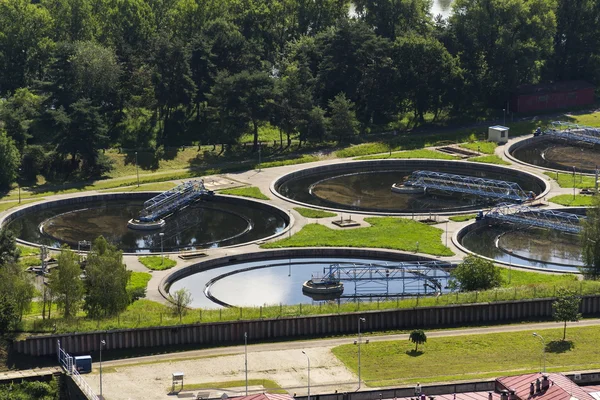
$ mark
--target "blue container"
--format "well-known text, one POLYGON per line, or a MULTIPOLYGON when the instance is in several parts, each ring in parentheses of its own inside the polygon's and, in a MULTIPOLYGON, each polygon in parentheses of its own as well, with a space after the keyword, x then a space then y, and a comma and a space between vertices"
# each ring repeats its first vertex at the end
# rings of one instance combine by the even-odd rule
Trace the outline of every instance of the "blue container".
POLYGON ((92 370, 92 359, 90 355, 87 355, 83 356, 78 356, 74 357, 74 365, 76 370, 80 373, 90 373, 92 370))

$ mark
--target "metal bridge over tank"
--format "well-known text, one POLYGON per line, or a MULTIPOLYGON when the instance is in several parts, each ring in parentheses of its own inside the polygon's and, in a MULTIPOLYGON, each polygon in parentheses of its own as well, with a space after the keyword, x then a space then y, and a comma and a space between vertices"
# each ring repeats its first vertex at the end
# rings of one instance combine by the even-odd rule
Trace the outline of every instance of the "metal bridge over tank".
POLYGON ((144 208, 140 211, 139 221, 146 222, 155 222, 163 216, 182 208, 190 204, 205 195, 213 194, 206 189, 202 180, 199 181, 195 180, 193 181, 188 181, 158 195, 144 202, 144 208))
POLYGON ((535 196, 531 193, 527 194, 517 183, 483 178, 430 171, 414 171, 408 178, 403 186, 421 187, 425 189, 435 189, 450 192, 454 192, 468 194, 491 199, 508 200, 521 203, 535 196))
POLYGON ((441 293, 449 277, 449 271, 454 267, 451 263, 438 261, 416 262, 357 263, 347 263, 331 264, 328 269, 324 268, 322 280, 330 282, 354 282, 354 294, 346 294, 340 297, 352 298, 365 297, 392 297, 411 296, 419 294, 432 294, 441 293), (402 281, 402 292, 390 293, 389 285, 391 281, 402 281))
POLYGON ((597 145, 600 144, 600 128, 598 128, 580 125, 567 122, 557 121, 551 123, 549 127, 544 132, 544 134, 555 138, 563 139, 568 141, 588 143, 597 145))
POLYGON ((556 230, 569 233, 576 234, 580 233, 582 228, 581 224, 586 218, 586 217, 564 212, 553 210, 541 210, 521 205, 511 204, 501 204, 488 212, 484 217, 503 222, 507 222, 528 227, 532 226, 537 227, 556 230))

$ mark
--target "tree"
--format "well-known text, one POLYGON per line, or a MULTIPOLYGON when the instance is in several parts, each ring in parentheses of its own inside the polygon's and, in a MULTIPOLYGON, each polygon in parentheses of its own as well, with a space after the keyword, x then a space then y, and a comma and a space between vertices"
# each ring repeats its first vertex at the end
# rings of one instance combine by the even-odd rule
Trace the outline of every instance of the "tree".
POLYGON ((355 113, 353 109, 353 103, 347 99, 344 93, 339 93, 334 99, 329 102, 330 114, 330 126, 331 134, 340 141, 343 141, 354 136, 358 133, 358 124, 355 113))
POLYGON ((187 311, 188 306, 192 303, 192 297, 190 292, 187 289, 183 288, 176 291, 171 296, 171 307, 173 314, 178 315, 181 323, 182 317, 187 311))
POLYGON ((300 137, 301 141, 312 141, 319 142, 324 141, 327 137, 327 127, 329 123, 328 119, 325 114, 325 111, 319 107, 313 107, 311 111, 308 114, 305 123, 300 128, 300 137))
POLYGON ((7 299, 13 303, 20 322, 24 313, 30 309, 31 303, 35 293, 35 288, 31 276, 26 273, 20 266, 15 263, 0 266, 0 291, 7 299))
POLYGON ((16 240, 15 236, 12 231, 5 228, 0 230, 0 268, 9 264, 13 264, 17 262, 20 255, 20 251, 16 244, 16 240))
POLYGON ((501 285, 501 278, 500 269, 493 264, 492 262, 473 255, 468 255, 451 273, 452 278, 458 283, 461 291, 465 291, 487 290, 501 285))
POLYGON ((4 334, 18 321, 19 317, 16 307, 13 301, 5 295, 1 295, 0 298, 0 334, 4 334))
POLYGON ((586 278, 596 280, 600 278, 600 196, 597 195, 593 197, 593 205, 587 209, 586 215, 587 217, 583 224, 583 229, 581 233, 581 242, 583 250, 583 264, 585 265, 579 268, 586 278))
POLYGON ((125 310, 130 303, 129 296, 127 290, 127 284, 130 278, 131 272, 126 270, 126 267, 122 260, 122 252, 118 250, 115 246, 108 243, 104 237, 100 236, 93 242, 92 249, 87 258, 86 271, 86 277, 84 284, 86 291, 84 305, 84 309, 90 318, 99 318, 113 316, 125 310))
POLYGON ((581 297, 577 295, 575 291, 569 290, 564 288, 560 288, 557 294, 557 298, 552 304, 554 311, 554 320, 564 322, 563 338, 562 339, 564 342, 566 336, 567 321, 576 322, 581 319, 581 314, 579 313, 579 309, 581 301, 581 297))
POLYGON ((18 170, 20 163, 20 154, 13 140, 7 136, 6 132, 0 129, 0 165, 3 165, 0 169, 0 188, 6 189, 14 182, 15 182, 18 176, 18 170))
POLYGON ((418 350, 418 345, 426 343, 427 339, 426 335, 424 331, 419 329, 420 330, 414 330, 410 333, 409 337, 409 341, 410 341, 415 344, 415 350, 413 351, 417 352, 418 350))
POLYGON ((78 256, 65 245, 62 246, 61 252, 58 258, 58 267, 53 269, 49 277, 48 282, 49 287, 54 296, 58 305, 62 307, 64 318, 74 317, 77 312, 84 294, 84 288, 82 280, 80 279, 81 271, 79 264, 78 256))
POLYGON ((410 32, 416 32, 420 34, 426 33, 431 22, 431 17, 429 13, 430 2, 426 0, 357 0, 355 3, 357 13, 370 25, 375 27, 376 34, 392 39, 397 36, 410 32))

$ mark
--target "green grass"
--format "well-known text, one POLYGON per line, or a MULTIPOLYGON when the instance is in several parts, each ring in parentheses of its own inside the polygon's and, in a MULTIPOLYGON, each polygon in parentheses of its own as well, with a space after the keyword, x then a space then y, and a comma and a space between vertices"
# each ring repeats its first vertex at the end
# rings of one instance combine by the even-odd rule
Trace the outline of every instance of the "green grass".
POLYGON ((227 195, 233 195, 237 196, 248 197, 263 200, 269 200, 269 197, 263 194, 258 187, 249 187, 244 187, 221 190, 219 193, 227 195))
POLYGON ((20 251, 20 253, 21 257, 32 256, 34 255, 39 256, 40 252, 40 248, 25 246, 21 245, 17 245, 17 247, 20 251))
POLYGON ((404 159, 421 158, 432 159, 453 160, 458 159, 458 157, 436 151, 425 149, 420 149, 418 150, 412 150, 397 152, 392 152, 391 157, 388 152, 388 154, 384 154, 373 156, 368 156, 358 158, 361 160, 386 159, 384 158, 397 159, 404 159))
POLYGON ((302 155, 304 156, 293 158, 280 160, 266 161, 262 162, 260 165, 261 168, 268 168, 284 166, 290 165, 294 165, 306 163, 319 161, 320 159, 319 157, 310 155, 302 155))
POLYGON ((510 163, 504 160, 498 156, 496 155, 489 155, 485 156, 482 156, 469 158, 468 160, 473 162, 484 163, 500 165, 510 165, 510 163))
POLYGON ((10 209, 14 207, 42 200, 44 199, 37 199, 35 200, 23 200, 19 203, 18 201, 12 201, 4 202, 0 203, 0 212, 2 212, 10 209))
MULTIPOLYGON (((213 389, 217 390, 238 387, 245 387, 247 381, 243 380, 231 381, 211 382, 194 384, 183 384, 183 390, 213 389)), ((248 379, 248 386, 261 386, 265 389, 267 393, 278 394, 287 394, 287 391, 283 390, 279 384, 272 380, 266 379, 248 379)), ((168 391, 169 393, 173 387, 168 387, 168 391)))
POLYGON ((149 269, 158 271, 162 270, 166 270, 172 268, 177 264, 175 260, 170 259, 169 257, 153 256, 146 256, 142 257, 138 257, 138 260, 145 266, 149 269))
POLYGON ((468 215, 463 215, 453 216, 449 217, 449 220, 456 222, 462 222, 474 219, 476 218, 476 214, 466 214, 468 215))
POLYGON ((577 195, 574 197, 570 194, 565 194, 559 195, 553 197, 548 200, 553 203, 568 206, 583 206, 585 207, 593 205, 593 196, 587 195, 577 195))
POLYGON ((501 274, 503 282, 503 287, 513 287, 537 285, 542 285, 547 286, 551 285, 572 284, 578 282, 577 276, 573 274, 548 274, 505 268, 501 268, 501 274))
MULTIPOLYGON (((407 340, 400 341, 373 342, 362 346, 361 369, 362 377, 367 385, 373 387, 462 380, 473 380, 505 375, 512 375, 540 371, 541 342, 532 336, 533 331, 522 332, 497 333, 436 338, 429 338, 424 345, 419 346, 419 352, 414 353, 415 345, 407 340)), ((574 327, 572 323, 567 330, 567 343, 562 342, 562 328, 535 331, 545 337, 547 370, 554 372, 559 371, 588 370, 600 368, 600 347, 596 345, 600 339, 600 330, 596 327, 574 327)), ((357 372, 357 346, 349 344, 336 347, 331 351, 351 370, 357 372)))
POLYGON ((574 175, 570 173, 545 172, 545 176, 546 175, 555 180, 556 180, 560 187, 565 188, 591 188, 595 187, 595 177, 591 176, 583 176, 578 173, 574 175))
POLYGON ((140 288, 146 288, 148 283, 152 276, 150 273, 142 272, 137 272, 133 271, 131 275, 130 280, 128 283, 127 288, 129 290, 140 288))
POLYGON ((498 147, 497 143, 486 141, 477 141, 473 142, 465 143, 460 144, 460 147, 470 150, 474 151, 478 151, 482 153, 491 155, 495 153, 495 149, 498 147))
MULTIPOLYGON (((335 156, 339 158, 355 157, 367 155, 372 154, 385 153, 389 153, 390 149, 390 145, 388 143, 378 142, 369 142, 371 143, 366 143, 355 145, 339 150, 335 152, 335 156)), ((391 144, 393 150, 398 148, 391 144)))
POLYGON ((596 112, 594 113, 589 113, 578 115, 574 115, 570 116, 574 119, 574 122, 582 125, 593 126, 600 126, 600 112, 596 112))
POLYGON ((330 247, 335 246, 354 247, 384 248, 407 251, 417 251, 423 253, 437 255, 450 256, 454 253, 442 244, 441 237, 443 230, 438 228, 420 223, 412 220, 388 217, 371 217, 364 220, 373 226, 340 231, 331 229, 319 224, 308 224, 292 237, 262 245, 263 248, 302 247, 330 247))
POLYGON ((170 182, 156 182, 158 183, 153 183, 137 186, 131 186, 115 189, 111 189, 105 191, 107 192, 134 192, 157 191, 166 191, 176 186, 176 183, 170 182))
POLYGON ((302 216, 308 218, 324 218, 333 217, 337 215, 336 213, 328 212, 329 211, 318 210, 300 207, 295 207, 294 210, 295 210, 302 216))

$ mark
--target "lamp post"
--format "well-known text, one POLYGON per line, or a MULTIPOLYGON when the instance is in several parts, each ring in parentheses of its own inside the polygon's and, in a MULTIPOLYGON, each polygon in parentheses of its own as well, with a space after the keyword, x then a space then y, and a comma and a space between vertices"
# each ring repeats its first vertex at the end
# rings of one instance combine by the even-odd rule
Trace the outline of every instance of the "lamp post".
POLYGON ((245 332, 244 335, 244 339, 245 359, 245 376, 246 396, 248 396, 248 369, 247 350, 247 332, 245 332))
POLYGON ((258 164, 259 164, 258 168, 258 172, 261 172, 261 145, 259 142, 258 147, 258 164))
POLYGON ((542 346, 543 360, 543 371, 545 374, 546 370, 546 365, 545 346, 545 341, 543 337, 535 332, 534 331, 533 336, 538 338, 541 339, 543 347, 542 346))
POLYGON ((508 250, 509 258, 509 275, 508 279, 509 283, 511 283, 512 265, 512 258, 513 250, 508 250))
POLYGON ((20 182, 21 173, 22 169, 20 168, 18 168, 17 184, 18 188, 18 202, 20 205, 21 201, 21 197, 20 182))
POLYGON ((449 220, 448 219, 445 223, 445 246, 448 247, 448 224, 449 220))
POLYGON ((159 234, 161 241, 161 265, 164 265, 164 248, 163 244, 164 232, 159 233, 159 234))
POLYGON ((575 186, 576 184, 575 180, 576 174, 576 168, 577 167, 573 166, 573 199, 575 199, 576 194, 576 190, 575 186))
POLYGON ((503 108, 503 124, 505 127, 506 123, 506 110, 507 109, 503 108))
POLYGON ((139 177, 138 158, 138 153, 139 152, 135 151, 135 161, 136 167, 137 183, 137 187, 139 187, 140 186, 139 177))
POLYGON ((362 388, 361 387, 361 332, 360 327, 361 329, 361 323, 366 322, 365 318, 359 317, 358 320, 358 389, 362 388))
POLYGON ((308 373, 308 378, 307 387, 308 391, 307 396, 307 400, 310 400, 310 360, 309 356, 303 351, 301 352, 306 356, 308 365, 307 371, 308 373))
POLYGON ((101 340, 100 343, 100 353, 99 358, 100 368, 100 398, 103 399, 103 395, 102 378, 102 349, 106 344, 105 340, 101 340))

